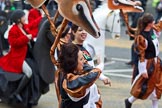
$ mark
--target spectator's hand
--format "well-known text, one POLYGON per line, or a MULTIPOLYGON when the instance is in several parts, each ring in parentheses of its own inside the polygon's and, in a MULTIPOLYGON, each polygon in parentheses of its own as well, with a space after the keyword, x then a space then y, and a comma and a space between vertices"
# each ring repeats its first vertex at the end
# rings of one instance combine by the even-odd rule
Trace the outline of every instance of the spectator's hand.
POLYGON ((32 35, 30 34, 25 35, 27 36, 30 41, 32 39, 32 35))
POLYGON ((111 86, 111 81, 108 77, 106 78, 103 80, 102 80, 105 85, 107 85, 111 86))
POLYGON ((148 77, 147 71, 146 73, 142 73, 142 76, 147 79, 148 77))

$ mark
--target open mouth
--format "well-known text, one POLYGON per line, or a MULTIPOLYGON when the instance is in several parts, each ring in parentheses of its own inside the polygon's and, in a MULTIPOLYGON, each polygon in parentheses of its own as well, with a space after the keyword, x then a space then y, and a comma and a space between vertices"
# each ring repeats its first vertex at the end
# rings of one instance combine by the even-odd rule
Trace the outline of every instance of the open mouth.
POLYGON ((81 36, 84 40, 87 36, 88 35, 81 35, 81 36))

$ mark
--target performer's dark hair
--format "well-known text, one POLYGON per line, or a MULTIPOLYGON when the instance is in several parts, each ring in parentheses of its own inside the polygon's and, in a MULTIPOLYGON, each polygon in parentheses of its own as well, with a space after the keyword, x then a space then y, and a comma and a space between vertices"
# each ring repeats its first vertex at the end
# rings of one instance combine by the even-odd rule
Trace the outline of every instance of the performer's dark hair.
POLYGON ((72 33, 71 34, 71 40, 74 40, 75 36, 74 36, 73 32, 76 33, 79 27, 80 26, 78 26, 74 24, 72 24, 71 29, 72 33))
POLYGON ((80 26, 78 26, 74 24, 73 23, 71 27, 72 31, 77 32, 77 31, 79 27, 80 26))
MULTIPOLYGON (((70 26, 68 25, 67 24, 61 35, 61 38, 64 38, 68 33, 70 29, 70 26)), ((57 28, 57 31, 58 33, 61 27, 61 23, 57 28)))
POLYGON ((78 46, 72 43, 69 43, 62 45, 60 52, 59 59, 60 67, 66 75, 68 73, 73 73, 76 68, 77 68, 78 62, 78 56, 79 48, 77 47, 78 46))
POLYGON ((153 22, 154 20, 154 18, 152 14, 150 13, 146 13, 141 17, 139 18, 137 26, 137 34, 139 34, 146 28, 148 24, 153 22))

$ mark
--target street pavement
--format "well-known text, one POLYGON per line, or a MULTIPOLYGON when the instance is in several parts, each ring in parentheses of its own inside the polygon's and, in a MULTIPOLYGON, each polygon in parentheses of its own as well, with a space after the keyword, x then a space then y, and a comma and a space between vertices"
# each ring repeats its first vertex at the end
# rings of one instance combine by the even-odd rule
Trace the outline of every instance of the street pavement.
MULTIPOLYGON (((100 90, 103 103, 103 108, 124 108, 124 99, 130 96, 131 80, 132 71, 132 67, 128 65, 124 64, 130 60, 131 51, 130 50, 131 46, 133 41, 130 41, 128 36, 124 33, 125 29, 125 26, 122 26, 122 29, 121 38, 116 40, 109 37, 106 37, 105 45, 106 51, 106 60, 105 64, 104 73, 106 75, 111 79, 112 83, 111 87, 107 86, 106 86, 102 83, 103 82, 99 80, 95 83, 98 85, 99 90, 100 90)), ((59 106, 58 105, 54 84, 51 84, 50 86, 50 90, 47 94, 43 95, 42 96, 39 101, 37 106, 32 107, 35 108, 56 108, 59 106)), ((151 108, 151 100, 138 100, 133 104, 132 108, 151 108)), ((0 103, 0 108, 22 108, 22 106, 12 106, 2 103, 0 103)), ((149 5, 147 8, 149 12, 154 12, 154 10, 153 9, 149 7, 151 4, 151 0, 147 0, 149 5)), ((162 59, 162 44, 160 44, 161 49, 160 50, 160 56, 162 59)), ((160 100, 159 103, 159 108, 162 108, 162 100, 160 100)), ((162 43, 162 39, 160 39, 160 43, 162 43)))
MULTIPOLYGON (((106 58, 104 73, 106 75, 110 78, 112 82, 112 86, 111 87, 103 85, 102 81, 98 80, 96 83, 101 93, 103 104, 103 108, 124 108, 124 99, 130 96, 131 80, 132 71, 132 67, 128 65, 124 64, 130 60, 130 48, 132 43, 127 36, 123 34, 120 39, 116 40, 108 38, 105 43, 106 45, 106 58)), ((50 90, 47 94, 43 95, 42 96, 39 101, 37 106, 32 107, 35 108, 57 108, 58 106, 54 84, 51 84, 50 86, 50 90)), ((133 105, 133 107, 131 108, 151 108, 151 100, 137 100, 133 105)), ((0 103, 0 108, 24 108, 21 106, 12 106, 2 103, 0 103)), ((159 108, 162 108, 162 100, 160 100, 159 103, 159 108)), ((122 27, 122 28, 124 32, 125 27, 122 27)))

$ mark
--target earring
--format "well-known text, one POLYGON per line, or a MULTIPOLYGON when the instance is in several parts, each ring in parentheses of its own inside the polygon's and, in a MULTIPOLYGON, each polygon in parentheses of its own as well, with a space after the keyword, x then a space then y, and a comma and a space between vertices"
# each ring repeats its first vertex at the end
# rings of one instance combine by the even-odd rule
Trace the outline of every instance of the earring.
POLYGON ((77 71, 75 69, 73 73, 76 74, 77 74, 77 71))

